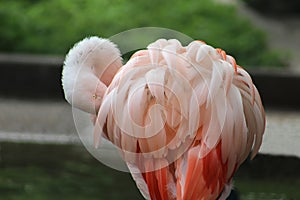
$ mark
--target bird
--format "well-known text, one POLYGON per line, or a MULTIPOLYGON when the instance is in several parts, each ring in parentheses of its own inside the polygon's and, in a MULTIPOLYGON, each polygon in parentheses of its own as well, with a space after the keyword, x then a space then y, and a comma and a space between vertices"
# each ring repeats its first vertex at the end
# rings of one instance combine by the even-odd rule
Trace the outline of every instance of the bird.
POLYGON ((158 200, 222 200, 228 197, 233 186, 233 176, 243 162, 249 157, 253 159, 258 152, 261 145, 266 123, 265 112, 260 95, 250 76, 245 69, 238 65, 233 57, 229 55, 222 49, 213 47, 200 40, 195 40, 184 46, 176 39, 158 39, 150 44, 144 49, 136 51, 127 62, 123 64, 122 56, 116 44, 104 38, 95 36, 86 38, 74 45, 67 55, 64 64, 62 74, 62 83, 66 100, 73 106, 90 114, 94 125, 93 135, 95 148, 99 148, 103 139, 108 140, 118 149, 132 176, 138 188, 145 199, 158 200))

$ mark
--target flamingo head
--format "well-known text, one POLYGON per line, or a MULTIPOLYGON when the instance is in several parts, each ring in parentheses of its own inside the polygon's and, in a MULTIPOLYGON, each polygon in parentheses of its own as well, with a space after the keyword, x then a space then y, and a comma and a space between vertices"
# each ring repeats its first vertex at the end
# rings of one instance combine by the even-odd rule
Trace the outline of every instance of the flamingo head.
POLYGON ((96 37, 91 37, 83 40, 76 44, 69 52, 66 57, 63 68, 62 77, 62 84, 66 100, 73 106, 91 114, 96 114, 100 107, 104 95, 108 85, 110 84, 114 76, 122 65, 122 60, 120 52, 116 45, 108 40, 96 37))

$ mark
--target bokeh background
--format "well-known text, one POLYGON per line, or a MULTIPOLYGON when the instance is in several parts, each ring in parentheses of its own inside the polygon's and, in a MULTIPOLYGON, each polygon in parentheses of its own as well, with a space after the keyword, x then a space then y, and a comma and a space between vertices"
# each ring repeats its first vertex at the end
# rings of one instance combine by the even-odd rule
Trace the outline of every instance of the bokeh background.
POLYGON ((240 199, 300 199, 300 146, 300 92, 300 2, 292 0, 190 0, 165 1, 155 0, 150 1, 110 0, 0 0, 0 70, 1 74, 0 85, 0 199, 9 200, 25 200, 68 199, 76 200, 89 199, 142 199, 129 174, 111 169, 93 158, 85 149, 79 140, 72 116, 72 109, 64 100, 60 79, 63 60, 69 49, 78 41, 85 37, 96 35, 102 37, 110 37, 128 29, 151 26, 169 28, 183 33, 195 39, 203 40, 214 47, 220 47, 236 58, 237 62, 249 70, 262 95, 267 113, 267 129, 262 148, 257 158, 244 164, 235 176, 235 190, 240 199))

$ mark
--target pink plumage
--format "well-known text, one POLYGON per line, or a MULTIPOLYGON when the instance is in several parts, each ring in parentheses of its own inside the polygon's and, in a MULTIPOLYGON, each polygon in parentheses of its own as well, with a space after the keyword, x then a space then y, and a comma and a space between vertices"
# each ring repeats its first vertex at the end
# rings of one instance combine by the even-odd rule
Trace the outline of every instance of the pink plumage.
MULTIPOLYGON (((121 58, 115 45, 109 43, 106 53, 89 51, 93 56, 91 61, 87 55, 85 62, 80 61, 82 68, 89 67, 95 67, 95 71, 83 70, 86 74, 98 79, 92 84, 88 83, 89 79, 79 79, 77 84, 71 84, 69 80, 63 80, 66 95, 72 93, 74 105, 96 116, 94 138, 96 147, 101 137, 105 137, 120 149, 123 159, 127 164, 138 187, 146 199, 176 199, 180 200, 193 199, 224 199, 229 195, 233 174, 252 151, 252 158, 256 155, 261 144, 265 126, 265 115, 259 94, 249 75, 244 69, 237 65, 233 57, 229 56, 220 49, 216 49, 200 41, 193 41, 187 46, 182 46, 178 40, 171 40, 159 39, 148 46, 146 50, 137 51, 126 64, 121 66, 121 58), (91 106, 92 102, 87 100, 93 95, 100 96, 101 101, 95 106, 91 106), (86 91, 76 92, 77 85, 87 85, 86 91), (115 65, 107 61, 106 57, 112 55, 115 65), (99 93, 93 84, 103 85, 99 93), (108 73, 103 77, 98 74, 105 69, 108 73), (96 108, 95 112, 84 108, 96 108), (87 94, 88 98, 81 98, 87 94), (89 63, 86 67, 84 63, 89 63), (72 92, 68 91, 72 87, 72 92)), ((92 40, 86 39, 69 52, 79 51, 85 43, 90 45, 92 40)), ((72 59, 68 55, 64 71, 72 70, 72 59)))

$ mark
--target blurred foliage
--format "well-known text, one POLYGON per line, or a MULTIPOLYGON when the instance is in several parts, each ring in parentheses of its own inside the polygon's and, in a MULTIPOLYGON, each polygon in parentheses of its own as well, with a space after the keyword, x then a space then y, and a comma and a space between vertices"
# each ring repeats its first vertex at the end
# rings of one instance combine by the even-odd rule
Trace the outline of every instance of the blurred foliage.
POLYGON ((80 0, 21 0, 12 0, 8 1, 4 0, 0 0, 0 18, 2 19, 0 33, 0 51, 13 52, 40 53, 55 54, 66 54, 69 48, 76 42, 87 36, 96 35, 103 37, 109 37, 122 31, 137 27, 154 26, 168 28, 181 32, 195 39, 203 40, 213 46, 222 48, 229 54, 233 55, 238 61, 239 65, 254 66, 281 66, 286 65, 284 57, 280 53, 270 50, 267 45, 265 34, 256 28, 246 19, 238 15, 234 6, 230 5, 219 4, 212 0, 190 0, 192 1, 178 0, 173 2, 156 0, 149 1, 111 0, 92 0, 88 1, 80 0))

